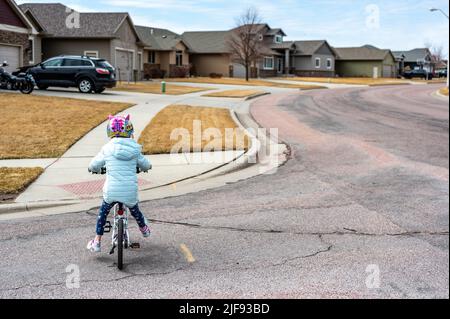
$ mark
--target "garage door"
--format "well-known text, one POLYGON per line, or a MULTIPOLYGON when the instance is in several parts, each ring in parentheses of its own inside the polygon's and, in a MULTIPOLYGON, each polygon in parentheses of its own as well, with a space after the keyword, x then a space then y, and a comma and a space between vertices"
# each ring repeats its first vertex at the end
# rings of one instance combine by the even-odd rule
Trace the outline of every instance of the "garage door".
POLYGON ((120 50, 116 50, 116 65, 118 80, 123 81, 132 81, 133 79, 133 52, 126 51, 120 50))
POLYGON ((3 45, 0 44, 0 63, 4 62, 2 61, 7 61, 10 66, 5 69, 9 72, 12 72, 20 66, 20 49, 19 47, 3 45))
POLYGON ((246 71, 244 66, 240 64, 234 63, 233 66, 233 77, 238 78, 245 78, 246 76, 246 71))
POLYGON ((383 76, 384 78, 388 78, 393 77, 393 66, 389 65, 383 65, 383 76))

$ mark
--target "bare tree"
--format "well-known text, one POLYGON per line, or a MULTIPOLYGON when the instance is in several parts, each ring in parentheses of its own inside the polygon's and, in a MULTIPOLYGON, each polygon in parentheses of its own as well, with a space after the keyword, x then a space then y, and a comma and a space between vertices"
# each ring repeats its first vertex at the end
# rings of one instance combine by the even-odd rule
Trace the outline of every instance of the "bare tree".
POLYGON ((441 44, 434 44, 429 41, 426 41, 425 43, 425 47, 429 49, 432 55, 434 61, 432 62, 439 63, 445 61, 445 57, 444 46, 441 44))
POLYGON ((444 61, 445 57, 444 48, 442 45, 437 45, 432 48, 431 52, 436 62, 440 62, 444 61))
POLYGON ((236 28, 232 30, 227 40, 227 45, 232 57, 233 62, 244 66, 246 71, 246 81, 249 81, 251 66, 262 58, 262 41, 258 33, 261 23, 261 18, 257 8, 249 7, 242 15, 236 19, 236 28))

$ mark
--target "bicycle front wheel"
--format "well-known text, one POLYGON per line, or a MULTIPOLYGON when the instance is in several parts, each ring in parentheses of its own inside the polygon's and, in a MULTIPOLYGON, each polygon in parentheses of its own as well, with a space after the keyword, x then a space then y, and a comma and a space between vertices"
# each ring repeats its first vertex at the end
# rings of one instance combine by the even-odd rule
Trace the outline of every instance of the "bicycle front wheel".
POLYGON ((124 240, 124 223, 123 219, 120 219, 118 222, 118 231, 117 244, 118 252, 117 257, 118 255, 117 265, 119 270, 122 270, 123 268, 123 260, 124 240))

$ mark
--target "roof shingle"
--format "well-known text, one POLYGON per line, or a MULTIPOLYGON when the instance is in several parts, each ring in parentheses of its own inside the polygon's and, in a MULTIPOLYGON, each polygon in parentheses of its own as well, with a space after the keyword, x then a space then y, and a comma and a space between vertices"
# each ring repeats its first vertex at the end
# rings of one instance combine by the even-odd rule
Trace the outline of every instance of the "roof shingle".
POLYGON ((144 43, 146 45, 152 48, 153 50, 168 51, 174 50, 175 46, 181 41, 182 41, 181 37, 177 34, 169 30, 150 27, 140 26, 136 26, 137 33, 144 43))
POLYGON ((227 47, 227 39, 232 34, 228 31, 204 31, 202 32, 187 32, 183 33, 182 38, 189 48, 192 53, 216 54, 229 53, 229 49, 227 47))
POLYGON ((80 13, 80 22, 79 27, 68 27, 66 21, 73 10, 59 3, 27 3, 19 6, 25 13, 29 10, 45 30, 49 36, 63 38, 113 38, 117 29, 127 16, 128 18, 128 13, 80 13))
POLYGON ((431 54, 428 48, 418 48, 408 51, 395 51, 393 52, 394 56, 399 57, 403 54, 405 58, 404 61, 407 62, 416 62, 419 60, 423 60, 428 57, 431 57, 431 54))
POLYGON ((327 41, 323 40, 312 40, 310 41, 296 41, 294 42, 296 49, 296 54, 294 55, 301 56, 309 56, 313 55, 325 44, 327 44, 327 41))
POLYGON ((335 51, 339 60, 351 60, 370 61, 374 60, 375 61, 384 60, 389 53, 390 55, 390 50, 386 50, 380 49, 373 47, 364 46, 362 47, 358 47, 338 48, 334 48, 334 52, 335 51))

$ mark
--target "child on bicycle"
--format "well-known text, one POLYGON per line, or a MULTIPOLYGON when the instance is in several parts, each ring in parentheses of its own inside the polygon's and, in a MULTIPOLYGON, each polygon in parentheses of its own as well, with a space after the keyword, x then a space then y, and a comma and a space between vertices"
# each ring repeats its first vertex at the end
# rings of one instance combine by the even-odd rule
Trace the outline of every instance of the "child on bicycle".
POLYGON ((97 236, 87 244, 87 249, 93 252, 101 252, 101 240, 104 233, 104 228, 109 212, 117 203, 121 203, 129 208, 131 214, 136 220, 143 237, 150 237, 150 231, 147 222, 138 205, 138 190, 137 167, 142 171, 148 171, 151 167, 151 163, 141 154, 142 148, 134 139, 134 129, 129 116, 125 117, 110 115, 107 130, 108 137, 111 139, 102 149, 100 153, 92 160, 89 166, 89 171, 99 173, 105 166, 107 175, 103 190, 103 202, 99 212, 96 229, 97 236))

